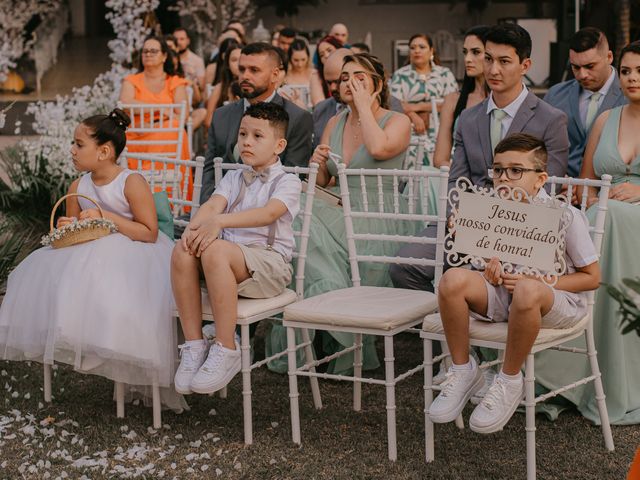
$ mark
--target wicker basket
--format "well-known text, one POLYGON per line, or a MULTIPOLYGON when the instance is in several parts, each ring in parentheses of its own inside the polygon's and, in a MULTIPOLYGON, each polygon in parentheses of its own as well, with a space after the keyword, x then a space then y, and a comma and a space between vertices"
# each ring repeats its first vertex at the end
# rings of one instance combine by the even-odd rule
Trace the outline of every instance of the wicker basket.
POLYGON ((117 230, 113 222, 104 218, 104 214, 101 208, 95 200, 87 196, 76 193, 70 193, 60 198, 53 207, 50 219, 50 224, 49 243, 54 248, 61 248, 87 242, 93 240, 103 237, 117 230), (93 203, 97 208, 101 215, 101 219, 88 219, 77 222, 71 227, 67 225, 59 229, 54 229, 54 219, 57 209, 62 202, 66 199, 73 196, 85 198, 93 203))

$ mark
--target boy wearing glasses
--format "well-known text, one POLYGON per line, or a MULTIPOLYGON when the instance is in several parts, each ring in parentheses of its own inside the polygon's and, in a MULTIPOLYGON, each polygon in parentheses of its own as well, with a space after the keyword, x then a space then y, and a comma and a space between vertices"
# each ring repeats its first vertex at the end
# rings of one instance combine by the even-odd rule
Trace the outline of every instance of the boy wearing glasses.
MULTIPOLYGON (((483 272, 454 267, 446 271, 439 284, 438 298, 442 321, 453 364, 447 374, 440 393, 430 407, 429 414, 434 423, 452 422, 460 414, 469 398, 483 387, 484 378, 473 357, 469 357, 469 315, 495 322, 508 322, 508 333, 504 361, 501 369, 481 402, 474 410, 469 421, 471 430, 481 433, 491 433, 502 429, 511 417, 524 395, 524 381, 520 370, 541 328, 568 328, 582 319, 587 312, 587 292, 598 287, 600 280, 598 256, 589 234, 587 219, 582 212, 570 206, 571 220, 565 236, 566 271, 552 288, 535 277, 504 273, 499 258, 491 258, 483 272)), ((497 144, 492 169, 488 170, 495 187, 503 185, 522 188, 530 196, 549 198, 543 187, 547 179, 547 151, 543 141, 529 134, 520 133, 510 135, 497 144)))

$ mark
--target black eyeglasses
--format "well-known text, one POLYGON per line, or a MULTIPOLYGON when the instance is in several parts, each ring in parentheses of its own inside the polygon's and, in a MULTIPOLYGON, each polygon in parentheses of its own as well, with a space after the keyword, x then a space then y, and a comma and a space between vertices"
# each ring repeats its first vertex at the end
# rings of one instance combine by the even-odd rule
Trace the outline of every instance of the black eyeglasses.
POLYGON ((509 180, 520 180, 525 172, 531 172, 529 171, 540 173, 545 171, 541 169, 526 168, 520 167, 494 167, 488 170, 488 174, 493 180, 501 178, 504 173, 509 180))

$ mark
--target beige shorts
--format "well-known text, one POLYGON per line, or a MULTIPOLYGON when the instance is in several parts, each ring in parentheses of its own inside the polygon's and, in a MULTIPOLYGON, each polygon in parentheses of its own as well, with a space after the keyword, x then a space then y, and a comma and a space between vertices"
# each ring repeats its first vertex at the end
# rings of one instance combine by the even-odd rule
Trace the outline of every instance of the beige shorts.
MULTIPOLYGON (((277 252, 266 248, 260 245, 248 245, 236 244, 242 251, 247 269, 251 277, 244 281, 238 284, 238 295, 242 297, 251 298, 270 298, 281 294, 291 282, 293 270, 292 265, 284 260, 283 256, 277 252)), ((206 280, 200 264, 200 286, 206 289, 206 280)))
MULTIPOLYGON (((552 307, 548 313, 542 317, 541 326, 543 328, 558 329, 569 328, 579 322, 587 313, 587 308, 586 295, 582 294, 569 292, 552 288, 554 296, 554 302, 552 307)), ((487 290, 487 313, 485 317, 472 311, 472 317, 481 320, 496 322, 504 322, 508 321, 510 306, 512 300, 512 296, 504 286, 494 286, 487 281, 482 272, 477 272, 484 279, 487 290)))
POLYGON ((238 295, 243 297, 252 298, 268 298, 276 296, 282 293, 290 283, 292 277, 293 269, 291 264, 285 261, 282 255, 275 251, 258 245, 245 245, 237 244, 241 249, 244 256, 247 269, 251 277, 238 285, 238 295))

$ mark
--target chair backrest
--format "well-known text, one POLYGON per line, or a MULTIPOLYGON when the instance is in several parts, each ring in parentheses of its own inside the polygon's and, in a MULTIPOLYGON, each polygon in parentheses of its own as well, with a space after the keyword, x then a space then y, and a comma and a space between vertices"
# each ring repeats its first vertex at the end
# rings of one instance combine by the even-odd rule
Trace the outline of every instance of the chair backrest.
POLYGON ((187 211, 190 210, 190 219, 194 216, 200 205, 200 194, 202 186, 202 181, 204 162, 204 157, 200 156, 192 160, 186 160, 171 158, 156 154, 136 153, 129 152, 125 149, 119 158, 120 165, 124 168, 130 168, 143 175, 150 185, 153 192, 163 191, 167 192, 175 225, 185 226, 189 223, 184 217, 187 211), (193 186, 191 200, 188 196, 190 182, 193 186))
POLYGON ((405 157, 403 161, 402 169, 407 170, 411 169, 422 170, 423 163, 424 151, 426 146, 427 138, 426 134, 421 135, 412 135, 411 137, 409 146, 406 151, 405 157))
POLYGON ((577 187, 581 189, 580 202, 580 210, 585 213, 587 209, 588 188, 599 188, 597 210, 594 224, 589 227, 592 239, 599 255, 601 252, 602 241, 606 216, 609 191, 611 184, 611 176, 605 174, 599 180, 564 177, 549 177, 547 183, 550 187, 549 195, 554 196, 560 194, 558 187, 567 186, 566 198, 570 200, 577 187))
POLYGON ((211 84, 207 84, 205 89, 206 93, 206 99, 208 100, 211 95, 213 92, 214 86, 211 84))
MULTIPOLYGON (((296 293, 299 299, 303 299, 304 274, 307 255, 307 251, 312 212, 315 195, 315 190, 318 168, 317 164, 313 163, 308 167, 283 167, 286 172, 306 177, 306 189, 304 207, 301 211, 302 219, 300 230, 294 229, 294 235, 297 241, 296 246, 293 253, 293 257, 297 259, 295 276, 296 284, 296 293)), ((214 158, 214 180, 216 185, 218 185, 225 171, 251 168, 250 166, 242 164, 230 163, 224 163, 221 157, 214 158)))
POLYGON ((440 98, 432 97, 430 98, 431 108, 432 109, 430 119, 431 117, 431 123, 430 127, 433 128, 434 132, 433 138, 436 139, 438 134, 440 123, 439 117, 438 106, 442 104, 444 100, 440 98))
MULTIPOLYGON (((611 184, 612 175, 604 174, 599 180, 591 179, 584 179, 565 177, 549 177, 546 184, 550 185, 550 195, 553 196, 560 194, 558 187, 567 186, 566 197, 570 202, 574 191, 578 186, 582 191, 580 197, 580 210, 585 213, 587 209, 588 188, 599 188, 596 216, 593 224, 589 226, 589 231, 593 242, 599 257, 601 254, 605 223, 608 207, 609 191, 611 184)), ((588 302, 591 319, 593 318, 592 311, 595 298, 595 290, 588 292, 588 302)))
POLYGON ((185 134, 187 103, 185 101, 175 104, 130 104, 118 103, 118 107, 124 110, 130 117, 132 122, 126 132, 140 135, 140 138, 131 138, 126 141, 129 146, 140 145, 151 145, 164 147, 162 152, 154 152, 158 155, 180 158, 185 134), (176 135, 161 135, 160 137, 148 135, 152 138, 144 138, 144 134, 158 134, 156 133, 172 133, 176 135))
MULTIPOLYGON (((188 114, 186 125, 187 135, 187 140, 189 155, 189 159, 193 158, 193 122, 192 115, 188 114)), ((187 104, 190 110, 193 106, 193 96, 194 92, 192 86, 187 86, 186 89, 188 101, 187 104)))
POLYGON ((443 270, 448 177, 449 167, 441 167, 439 171, 380 169, 347 169, 344 164, 338 164, 338 175, 343 208, 352 281, 354 286, 360 286, 361 281, 358 262, 431 266, 435 268, 434 285, 436 289, 443 270), (428 184, 429 177, 438 179, 438 215, 429 215, 424 203, 416 199, 427 195, 415 195, 420 188, 421 183, 428 184), (394 254, 403 243, 424 244, 436 244, 435 259, 403 257, 394 254), (380 251, 394 251, 393 255, 363 254, 359 252, 366 246, 369 251, 374 251, 373 245, 380 242, 393 242, 386 246, 382 245, 380 251), (417 235, 427 224, 437 224, 437 233, 435 238, 417 235), (394 227, 398 233, 376 231, 394 227), (402 234, 403 229, 416 233, 410 234, 402 234))

